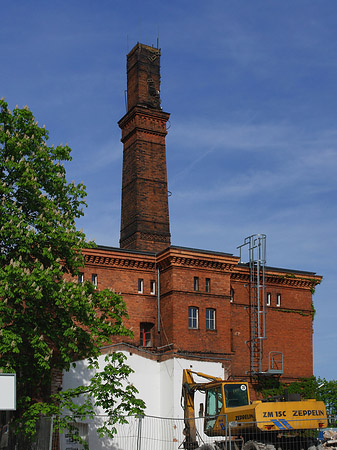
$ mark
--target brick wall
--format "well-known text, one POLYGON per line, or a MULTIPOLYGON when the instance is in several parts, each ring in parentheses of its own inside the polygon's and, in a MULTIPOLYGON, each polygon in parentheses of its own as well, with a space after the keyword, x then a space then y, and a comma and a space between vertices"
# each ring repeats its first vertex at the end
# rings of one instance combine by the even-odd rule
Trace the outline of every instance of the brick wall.
POLYGON ((160 104, 160 50, 138 44, 131 51, 127 58, 128 112, 118 123, 122 131, 122 141, 124 145, 123 160, 121 229, 120 246, 122 248, 153 251, 157 252, 166 248, 170 245, 170 235, 168 201, 166 160, 165 139, 166 133, 166 123, 169 118, 169 114, 162 111, 160 104))
MULTIPOLYGON (((248 377, 250 366, 250 346, 249 267, 238 266, 238 258, 229 255, 174 247, 170 247, 159 254, 112 249, 94 249, 86 250, 86 265, 84 271, 84 278, 90 280, 93 273, 98 276, 98 289, 112 288, 121 293, 127 305, 129 317, 126 324, 134 333, 134 340, 121 339, 141 347, 140 334, 140 323, 153 323, 153 351, 178 355, 220 361, 232 376, 239 379, 248 377), (198 308, 198 326, 194 329, 189 327, 188 310, 190 306, 198 308), (215 329, 206 329, 206 309, 215 310, 215 329), (161 322, 158 328, 157 288, 157 267, 160 267, 160 312, 161 322), (143 293, 138 293, 138 279, 143 279, 143 293), (151 294, 151 280, 155 281, 156 286, 155 295, 151 294), (194 289, 194 277, 199 281, 198 290, 194 289), (210 280, 209 292, 206 292, 206 278, 210 280)), ((271 293, 271 305, 267 308, 267 338, 263 343, 262 371, 268 370, 268 352, 283 352, 284 370, 283 379, 288 380, 312 375, 312 285, 321 279, 313 274, 296 273, 288 277, 288 273, 278 269, 267 270, 266 283, 266 292, 271 293), (277 294, 281 294, 281 305, 276 307, 277 294)), ((117 337, 115 342, 121 341, 117 337)))

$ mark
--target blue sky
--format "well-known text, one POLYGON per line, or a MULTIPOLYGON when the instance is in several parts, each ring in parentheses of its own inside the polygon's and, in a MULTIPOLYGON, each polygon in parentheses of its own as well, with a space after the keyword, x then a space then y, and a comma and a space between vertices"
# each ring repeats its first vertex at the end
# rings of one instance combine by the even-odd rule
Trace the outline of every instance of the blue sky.
POLYGON ((117 122, 125 113, 124 91, 126 87, 126 54, 138 41, 155 46, 158 34, 162 55, 162 107, 171 114, 167 150, 172 244, 238 254, 237 247, 250 234, 263 233, 267 235, 267 265, 315 272, 325 277, 313 296, 317 312, 314 322, 314 373, 319 376, 336 380, 337 352, 336 202, 337 136, 336 122, 337 108, 337 2, 333 0, 213 0, 127 1, 113 0, 87 1, 0 0, 0 97, 4 96, 11 107, 28 105, 40 122, 50 130, 50 143, 68 143, 73 150, 73 161, 68 168, 68 179, 86 183, 88 207, 80 224, 89 238, 102 245, 119 246, 122 146, 117 122))

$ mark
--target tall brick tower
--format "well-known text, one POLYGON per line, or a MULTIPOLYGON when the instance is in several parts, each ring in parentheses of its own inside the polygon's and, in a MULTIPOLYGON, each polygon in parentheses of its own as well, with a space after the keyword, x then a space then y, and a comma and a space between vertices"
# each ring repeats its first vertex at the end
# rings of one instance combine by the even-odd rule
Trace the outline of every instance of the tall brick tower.
POLYGON ((168 203, 165 137, 167 133, 166 124, 169 118, 169 114, 162 111, 160 96, 160 50, 138 43, 130 52, 127 57, 127 113, 118 123, 122 131, 123 155, 122 199, 120 248, 141 250, 158 252, 170 246, 170 237, 168 203))

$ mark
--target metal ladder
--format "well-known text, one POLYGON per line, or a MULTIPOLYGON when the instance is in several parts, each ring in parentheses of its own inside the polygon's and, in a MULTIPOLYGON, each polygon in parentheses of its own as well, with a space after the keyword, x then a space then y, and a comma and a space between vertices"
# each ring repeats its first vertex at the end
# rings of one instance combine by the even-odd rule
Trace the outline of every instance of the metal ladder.
POLYGON ((240 250, 240 263, 241 261, 241 252, 243 247, 248 246, 249 256, 250 284, 249 282, 250 314, 250 340, 248 341, 250 348, 250 371, 251 375, 257 374, 262 372, 262 341, 267 338, 266 333, 266 316, 265 293, 265 274, 266 252, 266 235, 262 234, 256 234, 245 238, 244 243, 238 247, 240 250))

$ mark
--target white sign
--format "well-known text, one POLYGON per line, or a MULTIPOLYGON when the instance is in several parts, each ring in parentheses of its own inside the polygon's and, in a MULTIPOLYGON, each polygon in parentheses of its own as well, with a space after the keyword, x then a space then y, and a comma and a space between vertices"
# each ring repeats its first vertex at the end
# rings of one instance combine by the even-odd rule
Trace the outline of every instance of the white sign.
POLYGON ((9 410, 16 410, 16 374, 0 373, 0 411, 9 410))

